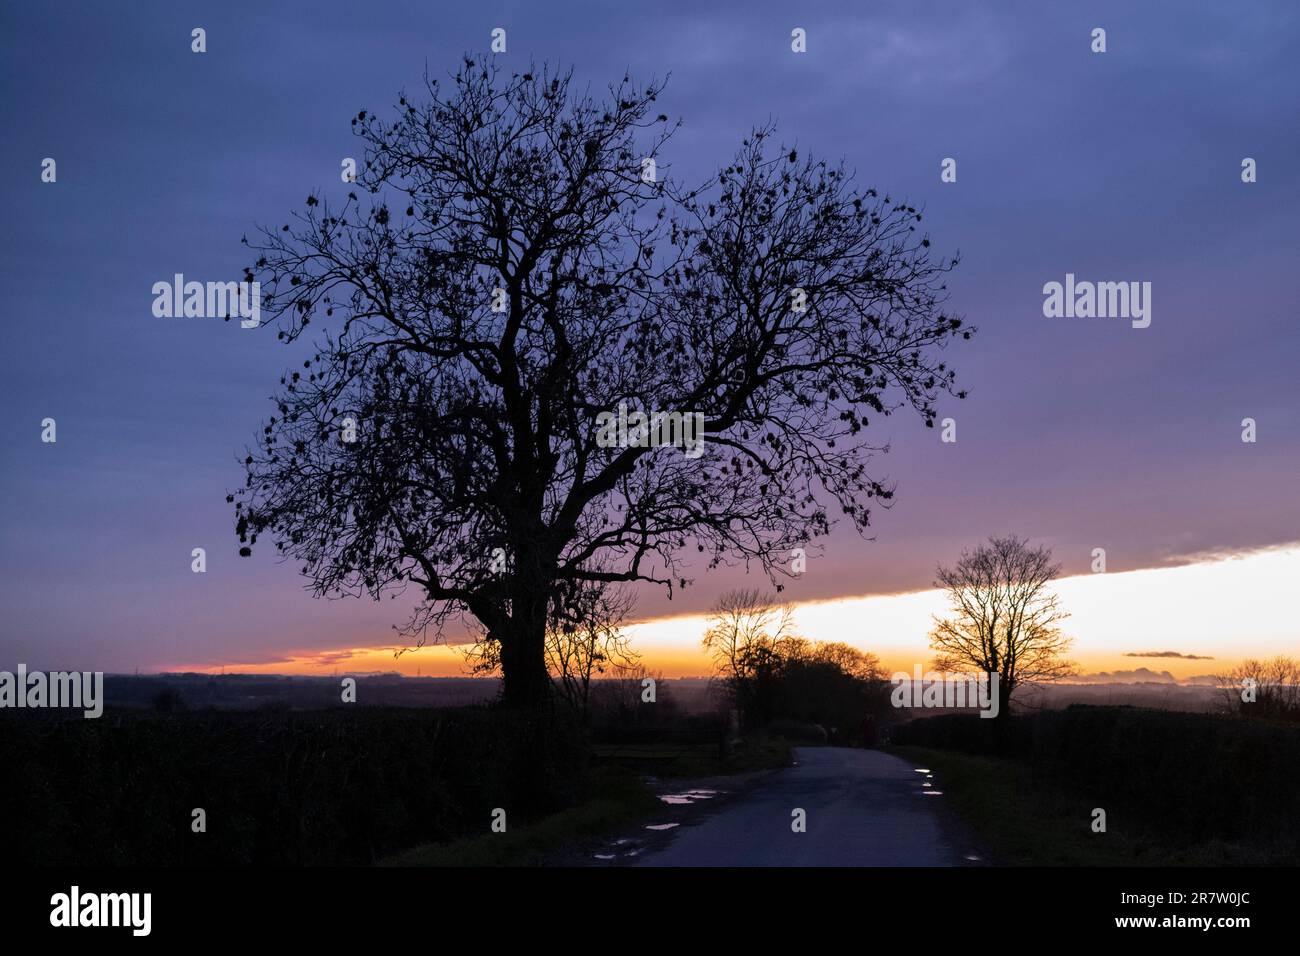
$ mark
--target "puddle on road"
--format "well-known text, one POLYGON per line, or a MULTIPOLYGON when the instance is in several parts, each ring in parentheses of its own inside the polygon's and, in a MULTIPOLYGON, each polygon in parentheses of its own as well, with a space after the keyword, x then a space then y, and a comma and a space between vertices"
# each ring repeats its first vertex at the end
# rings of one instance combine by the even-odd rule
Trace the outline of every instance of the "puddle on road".
MULTIPOLYGON (((595 859, 603 861, 611 861, 616 859, 620 855, 609 853, 597 853, 593 855, 595 859)), ((636 848, 621 854, 622 858, 629 858, 637 856, 643 852, 643 848, 636 848)))
POLYGON ((659 799, 666 804, 673 805, 690 805, 703 800, 707 800, 726 792, 710 789, 696 789, 677 794, 665 794, 659 795, 659 799))
POLYGON ((647 825, 644 829, 658 831, 667 830, 679 826, 679 823, 667 823, 663 824, 647 825))

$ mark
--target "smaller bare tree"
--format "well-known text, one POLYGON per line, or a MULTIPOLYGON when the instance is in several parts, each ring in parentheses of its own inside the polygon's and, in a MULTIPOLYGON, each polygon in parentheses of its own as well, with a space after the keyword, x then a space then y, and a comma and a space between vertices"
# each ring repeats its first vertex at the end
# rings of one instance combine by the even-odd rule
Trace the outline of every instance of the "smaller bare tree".
MULTIPOLYGON (((548 671, 561 696, 584 720, 588 717, 593 681, 609 675, 624 677, 639 671, 640 655, 632 649, 624 628, 635 602, 634 595, 624 586, 605 581, 576 583, 560 591, 550 608, 545 638, 545 657, 548 671)), ((501 671, 500 644, 482 630, 475 632, 475 641, 464 652, 471 671, 477 675, 499 675, 501 671)))
POLYGON ((742 720, 748 724, 762 723, 771 717, 773 686, 786 652, 804 644, 794 633, 793 608, 789 603, 778 603, 774 596, 757 590, 743 589, 723 593, 711 610, 702 644, 711 657, 742 720))
POLYGON ((792 606, 787 603, 778 603, 774 596, 755 589, 741 589, 723 593, 711 610, 702 646, 710 655, 718 671, 726 679, 734 681, 743 680, 750 676, 751 662, 763 654, 795 639, 792 606))
POLYGON ((605 677, 591 685, 588 706, 588 720, 592 723, 621 727, 666 725, 671 724, 679 712, 671 684, 661 671, 650 671, 641 662, 616 668, 613 677, 605 677), (647 684, 652 682, 656 687, 652 706, 646 696, 647 684))
POLYGON ((632 648, 624 627, 634 605, 634 597, 627 588, 602 581, 580 583, 572 588, 563 602, 557 602, 546 636, 546 654, 548 669, 557 680, 561 694, 585 720, 588 714, 593 680, 610 675, 625 676, 637 667, 640 657, 632 648))
POLYGON ((954 567, 938 566, 936 586, 946 590, 952 613, 946 618, 936 617, 929 638, 937 670, 953 673, 974 671, 998 676, 999 717, 1007 716, 1012 694, 1019 685, 1052 682, 1078 672, 1075 666, 1064 657, 1072 642, 1056 626, 1067 617, 1050 585, 1059 574, 1061 565, 1052 563, 1050 548, 1030 546, 1024 538, 995 536, 972 551, 964 550, 954 567))
POLYGON ((1300 661, 1283 654, 1269 660, 1248 659, 1225 675, 1218 675, 1217 679, 1226 696, 1227 710, 1243 716, 1287 720, 1300 720, 1300 661))

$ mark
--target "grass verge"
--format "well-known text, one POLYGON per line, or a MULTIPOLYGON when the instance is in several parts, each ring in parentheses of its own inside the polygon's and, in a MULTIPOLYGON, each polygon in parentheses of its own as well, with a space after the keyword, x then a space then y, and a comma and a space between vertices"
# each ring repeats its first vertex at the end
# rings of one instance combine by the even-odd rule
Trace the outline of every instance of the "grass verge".
POLYGON ((1192 845, 1156 832, 1115 812, 1108 812, 1106 833, 1094 833, 1091 828, 1096 799, 1043 778, 1027 764, 999 758, 914 747, 892 747, 890 752, 934 771, 937 788, 942 790, 954 812, 976 833, 993 864, 1017 866, 1168 866, 1255 865, 1273 862, 1261 851, 1217 841, 1192 845))
POLYGON ((551 856, 584 841, 596 839, 630 824, 658 808, 661 804, 636 775, 622 768, 604 767, 593 771, 590 798, 583 803, 525 825, 510 826, 508 816, 506 832, 459 839, 451 842, 418 846, 384 860, 381 865, 396 866, 526 866, 542 864, 551 856))
POLYGON ((420 845, 387 858, 380 864, 387 866, 539 866, 587 842, 600 842, 662 809, 662 802, 649 790, 640 773, 648 769, 658 776, 676 778, 722 775, 789 766, 793 758, 790 744, 781 737, 754 734, 721 759, 716 745, 677 747, 651 744, 595 749, 601 764, 592 772, 589 799, 578 805, 521 826, 508 825, 506 833, 488 833, 444 843, 420 845))

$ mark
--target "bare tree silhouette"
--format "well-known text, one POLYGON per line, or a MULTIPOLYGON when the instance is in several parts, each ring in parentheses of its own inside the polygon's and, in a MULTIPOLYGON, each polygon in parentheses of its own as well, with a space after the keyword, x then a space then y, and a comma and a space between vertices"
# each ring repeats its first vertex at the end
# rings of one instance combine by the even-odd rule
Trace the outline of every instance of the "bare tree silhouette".
POLYGON ((745 723, 752 726, 772 719, 776 684, 785 659, 786 647, 802 648, 808 644, 795 634, 792 605, 779 602, 776 596, 756 589, 740 589, 723 593, 711 608, 701 646, 712 659, 730 700, 745 723))
POLYGON ((1227 711, 1244 716, 1283 720, 1300 720, 1300 661, 1284 654, 1267 660, 1249 658, 1227 673, 1217 677, 1227 711))
POLYGON ((1061 565, 1052 563, 1050 550, 1045 547, 1030 547, 1025 539, 1009 536, 989 538, 988 543, 963 552, 954 567, 938 567, 936 585, 946 591, 951 605, 951 617, 936 618, 929 642, 936 655, 934 666, 941 671, 959 673, 974 670, 998 677, 999 719, 1009 714, 1011 696, 1020 684, 1054 681, 1077 672, 1073 664, 1063 657, 1072 643, 1056 626, 1069 615, 1060 608, 1058 597, 1050 590, 1050 582, 1058 576, 1061 565))
POLYGON ((775 145, 771 126, 754 130, 731 163, 691 190, 659 175, 672 123, 653 109, 663 83, 638 87, 626 76, 600 100, 574 91, 570 75, 546 68, 507 76, 487 60, 466 59, 447 88, 428 79, 419 103, 402 96, 393 117, 359 113, 353 125, 367 152, 355 186, 339 206, 313 194, 293 222, 261 231, 246 279, 262 281, 264 314, 282 339, 295 340, 315 321, 327 329, 315 354, 283 379, 275 414, 245 461, 248 476, 235 508, 243 554, 265 533, 301 565, 316 594, 369 594, 417 585, 425 601, 404 630, 421 642, 454 615, 471 617, 499 647, 507 705, 536 706, 551 692, 545 655, 547 622, 583 582, 649 581, 669 591, 688 585, 681 556, 692 549, 709 563, 757 562, 775 584, 796 549, 829 532, 835 506, 862 532, 873 500, 889 500, 894 490, 865 472, 872 449, 860 436, 870 419, 910 406, 931 426, 939 392, 960 394, 938 350, 971 331, 942 311, 949 260, 933 262, 916 207, 856 186, 845 169, 775 145), (634 410, 704 415, 707 441, 699 458, 639 439, 603 448, 594 420, 622 402, 634 410))
POLYGON ((712 659, 718 672, 728 680, 737 681, 745 679, 756 656, 765 651, 774 652, 779 645, 796 640, 792 606, 787 603, 779 603, 775 595, 764 593, 756 589, 740 589, 724 592, 711 608, 701 645, 712 659))

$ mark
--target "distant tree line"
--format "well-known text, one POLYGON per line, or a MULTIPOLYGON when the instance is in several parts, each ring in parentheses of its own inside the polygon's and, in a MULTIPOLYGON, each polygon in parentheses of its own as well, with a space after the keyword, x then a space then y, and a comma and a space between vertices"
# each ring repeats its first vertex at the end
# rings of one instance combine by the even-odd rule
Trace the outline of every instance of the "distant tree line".
POLYGON ((790 721, 823 727, 829 736, 851 741, 863 719, 888 709, 888 685, 878 657, 841 642, 814 642, 794 633, 792 606, 758 590, 737 590, 723 594, 712 609, 702 644, 713 660, 719 682, 744 728, 751 729, 790 721))

